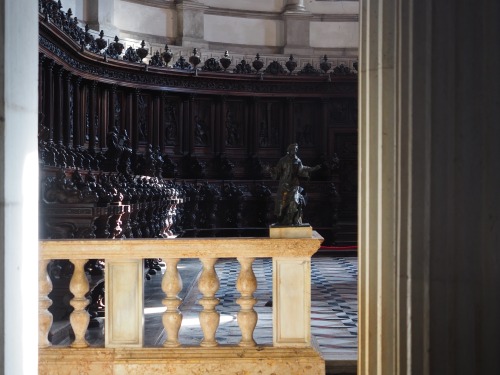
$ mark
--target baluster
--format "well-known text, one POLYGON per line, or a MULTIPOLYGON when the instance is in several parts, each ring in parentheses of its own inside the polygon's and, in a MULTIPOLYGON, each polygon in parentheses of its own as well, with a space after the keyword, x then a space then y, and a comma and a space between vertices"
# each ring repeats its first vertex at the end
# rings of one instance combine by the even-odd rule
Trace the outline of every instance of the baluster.
POLYGON ((182 322, 182 314, 178 308, 182 301, 182 299, 178 297, 178 293, 182 290, 183 285, 182 280, 177 268, 177 265, 180 259, 166 259, 166 270, 162 280, 162 289, 166 295, 162 302, 167 308, 162 317, 163 325, 167 334, 167 339, 162 346, 169 347, 175 347, 180 346, 178 339, 179 330, 182 322))
POLYGON ((70 346, 80 348, 87 347, 88 343, 85 338, 85 334, 87 330, 90 319, 89 313, 85 310, 90 301, 84 296, 89 292, 89 284, 84 270, 84 266, 88 260, 84 259, 69 260, 70 261, 74 266, 74 272, 70 282, 70 290, 74 297, 70 302, 70 306, 74 307, 74 311, 70 315, 70 322, 75 335, 75 340, 70 346))
POLYGON ((202 273, 199 280, 199 289, 203 295, 203 296, 198 303, 203 306, 203 310, 200 313, 199 320, 205 338, 201 341, 200 346, 210 347, 219 345, 215 339, 215 333, 218 327, 220 318, 220 314, 215 310, 215 306, 219 303, 219 299, 215 298, 215 294, 219 288, 219 280, 216 272, 214 266, 217 260, 216 258, 205 258, 201 260, 203 267, 202 273))
POLYGON ((53 316, 48 309, 52 304, 52 302, 48 295, 52 290, 53 286, 47 271, 49 260, 39 260, 39 277, 38 281, 39 289, 39 340, 38 338, 39 347, 48 347, 52 345, 48 339, 48 335, 53 322, 53 316))
POLYGON ((256 312, 253 308, 257 301, 253 296, 253 294, 257 287, 257 281, 252 268, 252 264, 255 258, 237 258, 241 268, 239 276, 237 280, 237 289, 242 296, 236 300, 236 303, 240 305, 240 310, 237 314, 237 320, 241 331, 242 337, 239 343, 239 346, 255 346, 256 342, 253 338, 253 333, 257 323, 258 317, 256 312))

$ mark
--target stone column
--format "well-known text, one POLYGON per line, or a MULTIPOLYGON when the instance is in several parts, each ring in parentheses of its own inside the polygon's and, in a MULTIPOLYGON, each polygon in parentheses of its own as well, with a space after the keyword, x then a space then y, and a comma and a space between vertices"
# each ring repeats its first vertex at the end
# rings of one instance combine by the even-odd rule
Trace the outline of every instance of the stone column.
POLYGON ((2 52, 2 61, 0 68, 0 136, 2 140, 0 148, 0 179, 2 183, 0 191, 0 261, 2 274, 0 285, 1 310, 0 315, 0 331, 2 335, 0 346, 0 354, 1 372, 5 374, 38 374, 37 362, 38 346, 38 239, 38 148, 37 140, 38 126, 38 100, 37 96, 38 76, 38 16, 37 7, 31 0, 1 1, 0 22, 0 44, 2 52))
POLYGON ((195 47, 203 49, 208 49, 208 43, 204 38, 204 12, 208 7, 202 4, 197 0, 179 0, 176 5, 178 18, 177 23, 178 27, 176 44, 185 47, 195 47))
POLYGON ((314 51, 310 45, 310 23, 312 15, 305 7, 303 0, 288 0, 284 8, 282 15, 284 22, 285 40, 283 53, 288 54, 310 55, 314 51))
POLYGON ((484 1, 471 3, 392 0, 362 0, 360 4, 361 32, 359 86, 359 276, 359 345, 358 374, 500 374, 498 350, 500 346, 500 299, 496 297, 499 285, 500 209, 498 170, 500 172, 499 79, 500 50, 491 48, 500 38, 497 16, 500 12, 500 3, 484 1))

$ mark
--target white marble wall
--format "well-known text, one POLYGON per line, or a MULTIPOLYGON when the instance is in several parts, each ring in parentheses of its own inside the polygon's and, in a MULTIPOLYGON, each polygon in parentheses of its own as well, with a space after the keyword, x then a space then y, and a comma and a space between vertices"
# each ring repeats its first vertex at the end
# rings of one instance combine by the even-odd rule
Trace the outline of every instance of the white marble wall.
POLYGON ((115 0, 115 25, 119 30, 128 35, 132 35, 136 34, 141 40, 146 35, 175 38, 177 31, 177 27, 176 14, 176 10, 143 5, 126 1, 115 0))
POLYGON ((284 21, 277 20, 232 17, 213 15, 205 15, 205 40, 212 42, 247 45, 264 46, 282 46, 284 42, 284 21))
POLYGON ((357 49, 359 42, 359 24, 356 22, 314 22, 310 22, 310 43, 311 47, 316 47, 328 49, 329 48, 350 48, 357 49))
POLYGON ((323 1, 305 0, 305 5, 307 9, 311 12, 315 14, 359 14, 359 1, 353 0, 345 1, 333 0, 327 1, 323 1))
POLYGON ((106 36, 111 40, 116 33, 121 39, 142 40, 151 43, 196 47, 206 50, 226 50, 237 52, 258 53, 293 54, 305 56, 328 54, 332 56, 356 56, 359 36, 359 1, 268 0, 186 0, 182 2, 150 0, 117 0, 111 1, 63 0, 63 9, 72 8, 73 12, 82 22, 82 27, 87 23, 95 30, 104 29, 106 36), (190 30, 199 30, 192 35, 188 35, 190 30))
POLYGON ((208 6, 215 8, 229 9, 242 10, 254 11, 269 12, 281 12, 287 0, 234 0, 236 1, 228 0, 201 0, 202 3, 208 6))

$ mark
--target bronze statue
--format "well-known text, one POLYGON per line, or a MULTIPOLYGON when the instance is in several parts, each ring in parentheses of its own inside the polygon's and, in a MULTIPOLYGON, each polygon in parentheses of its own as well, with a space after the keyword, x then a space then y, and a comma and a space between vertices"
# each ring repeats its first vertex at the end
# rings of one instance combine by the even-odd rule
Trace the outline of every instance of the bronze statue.
POLYGON ((289 226, 293 226, 302 225, 302 212, 306 202, 302 193, 303 189, 299 184, 299 177, 309 177, 312 172, 320 169, 320 165, 313 167, 304 166, 301 161, 297 156, 298 146, 296 142, 287 147, 287 155, 281 158, 275 167, 270 167, 269 171, 273 179, 280 179, 275 201, 275 214, 277 217, 277 223, 274 225, 289 226))

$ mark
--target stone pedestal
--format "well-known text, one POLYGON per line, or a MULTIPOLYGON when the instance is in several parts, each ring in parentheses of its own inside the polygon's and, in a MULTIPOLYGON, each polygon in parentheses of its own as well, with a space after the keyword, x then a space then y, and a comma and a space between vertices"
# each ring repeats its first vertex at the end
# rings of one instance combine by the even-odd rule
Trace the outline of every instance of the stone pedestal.
POLYGON ((292 10, 287 10, 283 13, 285 36, 285 43, 283 53, 286 54, 309 55, 313 54, 313 49, 310 45, 310 23, 312 14, 304 10, 296 10, 295 8, 292 10))
POLYGON ((270 233, 270 238, 312 238, 312 227, 308 224, 303 224, 298 226, 287 226, 271 225, 269 229, 270 233))
MULTIPOLYGON (((284 346, 307 347, 311 345, 310 319, 311 292, 310 257, 275 257, 273 261, 273 345, 277 347, 284 346)), ((312 228, 308 223, 297 226, 270 226, 270 237, 287 239, 306 238, 312 238, 312 228)))
POLYGON ((195 47, 204 49, 208 49, 208 43, 204 38, 204 12, 208 7, 195 0, 183 0, 178 2, 177 7, 177 13, 178 35, 176 44, 185 47, 195 47))

